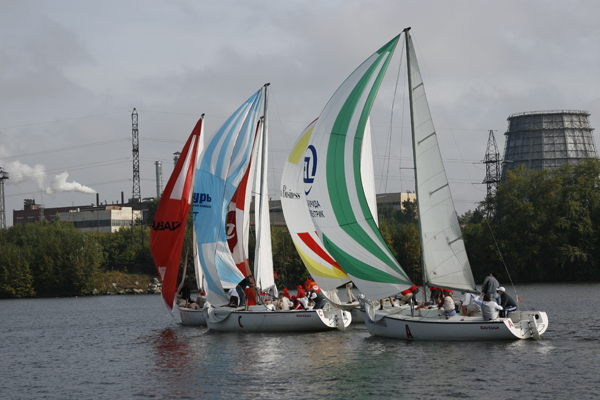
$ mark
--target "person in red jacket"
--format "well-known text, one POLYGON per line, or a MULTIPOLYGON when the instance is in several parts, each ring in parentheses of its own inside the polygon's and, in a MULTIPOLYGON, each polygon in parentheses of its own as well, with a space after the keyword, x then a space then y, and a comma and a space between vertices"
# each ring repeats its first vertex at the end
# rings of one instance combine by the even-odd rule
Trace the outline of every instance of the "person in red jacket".
POLYGON ((283 292, 284 297, 285 297, 291 300, 291 296, 290 293, 289 293, 287 288, 285 288, 284 287, 283 292))
POLYGON ((302 298, 306 297, 306 295, 305 291, 300 284, 297 288, 298 289, 297 298, 302 298))

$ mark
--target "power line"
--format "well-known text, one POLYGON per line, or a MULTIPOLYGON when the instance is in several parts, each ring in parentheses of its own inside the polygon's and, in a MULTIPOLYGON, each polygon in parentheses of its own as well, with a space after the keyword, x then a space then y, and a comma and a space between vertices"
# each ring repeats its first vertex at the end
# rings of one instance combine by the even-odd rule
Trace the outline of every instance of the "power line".
POLYGON ((6 127, 0 127, 0 129, 12 129, 24 127, 42 125, 55 123, 62 122, 84 119, 110 115, 121 114, 129 111, 120 111, 116 112, 100 114, 64 119, 49 121, 33 123, 18 125, 6 127))
POLYGON ((42 151, 30 153, 25 153, 17 155, 12 156, 4 157, 3 160, 8 160, 27 157, 31 156, 47 154, 65 151, 74 150, 102 145, 111 144, 130 140, 128 138, 122 138, 118 139, 115 139, 99 142, 92 143, 73 146, 42 151))

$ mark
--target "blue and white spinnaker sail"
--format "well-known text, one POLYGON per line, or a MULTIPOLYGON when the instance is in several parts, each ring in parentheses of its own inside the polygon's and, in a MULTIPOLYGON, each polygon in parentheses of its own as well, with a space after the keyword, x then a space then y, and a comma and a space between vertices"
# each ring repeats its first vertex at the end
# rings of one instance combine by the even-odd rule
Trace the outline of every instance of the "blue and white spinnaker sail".
POLYGON ((194 224, 197 238, 199 259, 202 266, 206 283, 205 291, 207 300, 214 305, 221 305, 229 303, 223 290, 235 287, 244 277, 237 267, 227 244, 226 218, 228 207, 248 167, 250 160, 258 122, 262 95, 262 88, 249 98, 220 128, 205 147, 196 174, 193 199, 194 215, 194 224))

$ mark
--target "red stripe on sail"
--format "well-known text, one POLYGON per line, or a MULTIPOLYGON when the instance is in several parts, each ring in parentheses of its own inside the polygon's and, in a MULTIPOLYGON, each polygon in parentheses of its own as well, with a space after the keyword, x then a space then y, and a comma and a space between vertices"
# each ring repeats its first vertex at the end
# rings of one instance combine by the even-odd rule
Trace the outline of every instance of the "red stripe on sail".
POLYGON ((162 280, 162 296, 168 307, 172 310, 175 295, 186 224, 190 206, 190 197, 193 186, 194 175, 202 124, 202 119, 200 119, 188 139, 182 151, 178 161, 162 195, 159 205, 157 209, 150 234, 150 249, 157 269, 162 280), (171 198, 174 187, 182 173, 186 175, 180 199, 171 198), (189 163, 186 171, 182 171, 189 152, 189 163))
POLYGON ((307 231, 303 233, 298 233, 298 235, 303 242, 314 252, 320 257, 327 262, 332 265, 336 268, 345 273, 338 263, 326 253, 326 252, 312 237, 307 231))
POLYGON ((246 257, 244 246, 244 236, 249 232, 244 232, 242 227, 237 226, 238 211, 244 213, 248 182, 252 163, 252 156, 260 123, 259 121, 256 128, 250 158, 247 169, 230 203, 229 210, 226 219, 226 235, 229 249, 233 256, 238 268, 245 278, 250 274, 249 263, 246 257), (245 261, 238 262, 242 259, 245 261))

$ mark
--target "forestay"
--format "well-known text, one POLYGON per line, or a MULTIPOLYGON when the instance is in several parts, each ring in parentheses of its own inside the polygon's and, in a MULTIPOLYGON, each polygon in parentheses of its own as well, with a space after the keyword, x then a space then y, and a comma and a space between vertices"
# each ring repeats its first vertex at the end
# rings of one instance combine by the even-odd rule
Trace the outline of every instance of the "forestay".
POLYGON ((476 289, 461 233, 438 143, 412 41, 410 35, 406 31, 408 44, 408 59, 410 70, 410 80, 412 95, 411 100, 416 189, 423 259, 426 282, 433 286, 458 290, 474 291, 476 289))
POLYGON ((370 57, 350 75, 330 100, 317 121, 309 141, 305 164, 304 189, 313 221, 325 247, 361 291, 369 298, 377 299, 389 296, 409 288, 412 284, 385 244, 370 209, 363 187, 360 157, 364 132, 373 102, 399 38, 399 36, 392 40, 370 57))

